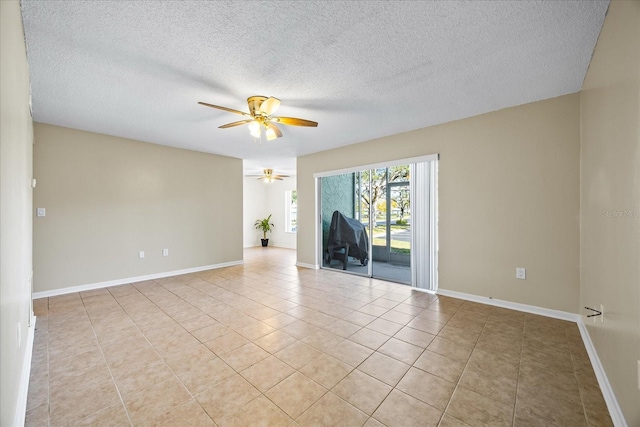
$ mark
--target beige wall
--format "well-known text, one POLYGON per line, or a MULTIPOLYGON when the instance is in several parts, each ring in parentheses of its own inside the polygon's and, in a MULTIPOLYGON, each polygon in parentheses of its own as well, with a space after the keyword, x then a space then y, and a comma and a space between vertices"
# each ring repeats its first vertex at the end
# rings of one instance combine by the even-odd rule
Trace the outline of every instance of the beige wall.
POLYGON ((27 353, 28 329, 31 312, 31 288, 30 281, 32 266, 32 190, 30 186, 32 174, 32 155, 33 129, 29 108, 30 86, 19 1, 1 1, 0 6, 0 332, 0 401, 0 425, 5 426, 15 425, 16 420, 24 417, 24 402, 19 401, 26 389, 21 387, 21 376, 29 357, 27 353))
POLYGON ((605 324, 588 324, 589 333, 629 426, 640 426, 640 392, 638 388, 637 360, 640 360, 640 2, 615 2, 611 4, 592 59, 581 93, 581 126, 582 134, 581 167, 581 306, 605 306, 605 324))
POLYGON ((579 279, 579 94, 574 94, 490 113, 458 121, 383 138, 298 158, 298 197, 299 203, 298 262, 315 264, 314 183, 313 173, 435 153, 440 153, 439 172, 439 288, 571 312, 578 312, 579 279), (527 280, 515 279, 515 267, 527 267, 527 280))
POLYGON ((46 216, 34 218, 34 291, 38 292, 242 260, 242 218, 236 213, 242 211, 242 160, 162 146, 66 128, 35 123, 34 169, 38 183, 34 196, 35 208, 46 208, 46 216), (169 257, 162 257, 162 248, 169 248, 169 257), (138 253, 145 250, 146 259, 138 259, 138 253))

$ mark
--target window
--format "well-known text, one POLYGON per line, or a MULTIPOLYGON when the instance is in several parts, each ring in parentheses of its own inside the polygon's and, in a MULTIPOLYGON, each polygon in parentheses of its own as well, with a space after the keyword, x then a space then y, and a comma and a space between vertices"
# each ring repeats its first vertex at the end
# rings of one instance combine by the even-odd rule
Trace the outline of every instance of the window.
POLYGON ((285 191, 285 231, 291 233, 296 233, 297 229, 297 190, 291 190, 289 191, 285 191))

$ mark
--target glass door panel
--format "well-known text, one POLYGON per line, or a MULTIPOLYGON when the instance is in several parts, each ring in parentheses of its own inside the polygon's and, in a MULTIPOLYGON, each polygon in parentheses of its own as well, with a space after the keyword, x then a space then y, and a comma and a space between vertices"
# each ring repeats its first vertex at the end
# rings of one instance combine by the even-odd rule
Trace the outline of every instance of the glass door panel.
POLYGON ((437 163, 430 167, 431 162, 364 170, 319 178, 322 231, 322 268, 345 270, 350 273, 402 283, 429 289, 437 289, 437 239, 435 235, 437 220, 435 213, 437 163))
POLYGON ((391 236, 390 249, 390 254, 400 254, 410 256, 411 250, 411 230, 410 225, 411 219, 410 196, 410 188, 409 183, 396 183, 390 185, 390 203, 392 210, 390 221, 391 236))
POLYGON ((360 219, 363 213, 360 204, 360 188, 361 172, 351 173, 324 177, 320 179, 322 231, 322 267, 343 270, 362 275, 369 276, 369 270, 368 266, 370 246, 367 229, 360 219))
POLYGON ((372 204, 375 208, 376 220, 372 230, 373 241, 372 256, 372 277, 384 279, 402 283, 411 284, 411 264, 410 260, 411 236, 409 223, 410 219, 410 177, 408 165, 404 165, 372 171, 372 194, 377 194, 376 203, 372 204))

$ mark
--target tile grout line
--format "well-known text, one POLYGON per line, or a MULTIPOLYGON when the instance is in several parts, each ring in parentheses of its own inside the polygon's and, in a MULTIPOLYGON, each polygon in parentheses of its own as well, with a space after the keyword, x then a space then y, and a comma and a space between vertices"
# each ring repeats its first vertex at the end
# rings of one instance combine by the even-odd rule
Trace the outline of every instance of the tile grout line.
MULTIPOLYGON (((361 412, 362 412, 369 416, 363 425, 367 423, 370 419, 375 419, 373 420, 377 421, 384 425, 384 424, 375 418, 373 416, 373 415, 378 409, 390 394, 395 390, 395 386, 391 387, 390 386, 390 390, 371 413, 371 415, 365 413, 365 412, 361 410, 361 412)), ((365 363, 371 356, 377 352, 379 348, 383 346, 395 336, 395 335, 391 336, 375 349, 374 349, 372 353, 355 367, 347 376, 351 374, 354 371, 358 369, 358 367, 365 363)), ((378 380, 378 379, 371 376, 365 372, 361 371, 358 371, 378 381, 382 382, 382 381, 378 380)), ((367 325, 373 322, 374 321, 372 321, 357 331, 350 335, 351 336, 358 332, 359 331, 366 328, 367 325)), ((339 384, 342 380, 341 380, 332 387, 332 390, 339 384)), ((377 317, 376 319, 380 319, 383 314, 382 315, 377 317)), ((411 297, 407 297, 404 301, 405 301, 411 297)), ((396 384, 396 385, 400 382, 402 378, 396 384)), ((368 348, 370 347, 363 346, 363 347, 368 348)), ((398 305, 402 303, 401 301, 398 305)), ((368 329, 372 331, 374 330, 370 329, 368 329)), ((373 332, 377 332, 379 331, 375 331, 373 332)), ((390 311, 389 309, 387 312, 390 311)), ((405 324, 403 327, 406 326, 405 324)), ((355 408, 355 405, 351 405, 354 406, 355 408)), ((347 403, 351 404, 348 402, 347 402, 347 403)), ((344 338, 347 339, 349 338, 344 338)), ((380 353, 383 354, 385 353, 380 353)), ((385 383, 383 382, 384 385, 385 383)))
POLYGON ((516 421, 517 414, 518 392, 520 385, 520 372, 522 365, 522 357, 524 342, 524 337, 526 332, 528 316, 525 313, 524 320, 522 330, 522 334, 520 340, 520 353, 518 363, 518 370, 516 378, 516 388, 514 401, 513 408, 512 425, 515 425, 516 421))
POLYGON ((49 317, 50 314, 49 309, 49 298, 47 298, 47 345, 46 349, 47 365, 47 416, 48 414, 47 421, 47 425, 50 427, 51 425, 51 382, 50 363, 49 340, 50 334, 49 336, 50 329, 49 331, 50 326, 49 317))
MULTIPOLYGON (((129 315, 127 311, 120 303, 114 295, 111 295, 114 299, 133 323, 136 328, 142 335, 153 350, 164 363, 165 366, 170 370, 174 377, 182 386, 193 400, 200 406, 205 414, 214 422, 195 396, 191 392, 181 379, 175 372, 171 366, 167 363, 165 358, 158 352, 155 346, 151 343, 146 335, 139 327, 135 321, 129 315)), ((149 300, 155 306, 172 319, 175 323, 192 336, 190 332, 185 329, 180 323, 176 321, 165 311, 146 295, 137 288, 134 283, 130 285, 135 288, 137 292, 149 300)), ((172 409, 185 403, 189 401, 188 400, 175 405, 170 409, 172 409)), ((123 400, 123 404, 128 415, 128 411, 123 400)), ((156 282, 158 286, 160 286, 165 289, 160 283, 156 282)), ((211 352, 217 357, 218 357, 215 353, 211 352)), ((221 359, 223 363, 227 363, 221 359)), ((135 394, 143 392, 143 390, 135 394)), ((192 306, 191 304, 185 301, 192 306)), ((166 290, 170 292, 172 291, 166 290)))
MULTIPOLYGON (((580 386, 580 384, 577 373, 575 357, 574 352, 569 347, 569 351, 571 358, 573 375, 576 380, 576 384, 578 385, 578 389, 580 397, 580 401, 587 426, 589 425, 589 417, 587 413, 584 398, 584 394, 583 387, 580 386)), ((568 333, 565 327, 565 334, 568 343, 568 333)))
MULTIPOLYGON (((92 331, 96 340, 97 345, 100 352, 103 360, 108 371, 119 398, 131 427, 133 427, 133 423, 128 410, 121 393, 117 383, 116 382, 103 350, 101 343, 95 330, 93 322, 85 304, 84 300, 79 292, 79 296, 81 300, 86 314, 91 326, 92 331)), ((101 411, 96 411, 94 414, 90 414, 86 417, 82 418, 85 419, 96 413, 101 411)), ((112 298, 117 302, 111 293, 107 290, 112 298)))
MULTIPOLYGON (((394 390, 396 390, 401 393, 406 394, 412 397, 417 400, 420 400, 403 391, 399 389, 397 389, 397 385, 403 380, 414 365, 417 360, 426 352, 428 346, 423 349, 423 350, 420 354, 414 361, 413 363, 409 365, 409 368, 392 388, 387 396, 391 394, 394 390)), ((425 307, 423 309, 420 313, 424 312, 425 311, 433 304, 439 300, 439 296, 436 295, 436 299, 434 300, 425 307)), ((436 336, 437 337, 442 328, 438 331, 438 334, 434 334, 434 340, 436 336)), ((384 403, 384 399, 378 406, 376 410, 384 403)), ((440 415, 440 419, 444 416, 444 412, 443 410, 441 417, 440 415)), ((433 406, 427 403, 428 402, 422 402, 424 403, 432 407, 433 407, 433 406)), ((412 297, 410 296, 403 301, 405 301, 410 298, 412 297)), ((443 324, 443 329, 446 324, 448 321, 443 324)), ((438 410, 435 406, 434 409, 438 410)), ((417 316, 417 314, 414 318, 414 320, 417 316)), ((385 397, 385 401, 386 399, 388 397, 385 397)), ((394 337, 392 335, 392 337, 390 339, 394 337)), ((440 420, 439 421, 438 425, 440 422, 440 420)), ((378 421, 377 418, 376 421, 378 421)), ((420 368, 415 368, 418 369, 420 368)))
MULTIPOLYGON (((157 355, 164 363, 166 367, 170 370, 174 377, 185 389, 194 400, 195 398, 179 377, 167 363, 164 357, 160 354, 152 343, 148 339, 146 335, 139 327, 137 323, 129 314, 125 307, 120 303, 115 295, 114 296, 108 288, 106 290, 113 299, 123 311, 135 327, 145 339, 145 340, 157 355)), ((92 325, 92 329, 93 331, 108 369, 125 410, 125 412, 132 426, 133 426, 130 415, 114 376, 104 354, 100 340, 98 339, 90 317, 87 311, 87 315, 92 325)), ((137 293, 143 296, 152 304, 159 309, 165 314, 170 317, 172 317, 146 295, 142 292, 133 283, 128 285, 135 288, 137 293)), ((147 390, 146 388, 135 393, 136 395, 147 390)), ((186 402, 183 402, 173 407, 178 406, 186 402)), ((130 294, 124 294, 123 296, 132 295, 130 294)), ((180 325, 177 321, 176 324, 180 325)), ((161 285, 156 282, 159 286, 161 285)))
MULTIPOLYGON (((164 357, 159 354, 159 355, 174 375, 187 391, 191 397, 202 409, 206 415, 210 418, 212 422, 217 425, 211 416, 201 404, 195 395, 193 395, 189 389, 171 367, 166 361, 164 357)), ((238 371, 234 368, 229 365, 221 358, 219 354, 210 349, 209 350, 213 355, 232 370, 236 374, 241 376, 244 380, 248 382, 248 380, 238 371)), ((165 288, 161 283, 157 284, 162 287, 162 288, 179 298, 186 303, 195 308, 201 311, 204 315, 208 315, 208 314, 199 309, 179 295, 176 294, 170 290, 165 288)), ((178 322, 174 320, 175 322, 194 338, 200 342, 201 344, 206 346, 205 342, 200 341, 199 339, 193 336, 192 332, 188 331, 178 322)), ((142 294, 146 297, 155 305, 166 314, 173 319, 173 317, 167 313, 159 306, 152 300, 148 298, 148 297, 138 290, 142 294)), ((230 308, 235 309, 235 308, 227 304, 223 301, 221 301, 214 297, 209 295, 206 295, 210 298, 214 299, 230 308)), ((199 292, 202 292, 197 289, 192 287, 190 283, 182 283, 186 286, 199 292)), ((245 403, 245 405, 249 404, 261 396, 256 396, 256 397, 245 403)), ((263 396, 268 397, 265 395, 252 384, 249 381, 249 384, 257 390, 263 396)), ((201 279, 215 286, 218 286, 214 283, 210 282, 205 279, 201 279)), ((154 344, 149 343, 154 349, 157 354, 157 351, 153 345, 154 344)), ((225 325, 213 318, 216 322, 225 325)), ((224 379, 215 384, 219 383, 226 380, 224 379)), ((250 343, 254 341, 249 340, 250 343)), ((146 337, 143 332, 144 337, 146 337)))
MULTIPOLYGON (((437 426, 441 426, 445 416, 450 406, 454 396, 460 384, 462 378, 466 370, 470 360, 472 354, 477 344, 477 339, 472 350, 468 357, 464 367, 457 381, 456 381, 454 389, 449 398, 446 405, 444 410, 442 411, 442 415, 437 426)), ((435 337, 439 336, 440 332, 446 327, 449 322, 460 310, 464 304, 463 302, 458 308, 454 314, 450 317, 435 337)), ((483 328, 478 337, 479 338, 486 327, 486 323, 488 322, 488 317, 483 326, 483 328)), ((492 309, 490 313, 494 310, 492 309)))

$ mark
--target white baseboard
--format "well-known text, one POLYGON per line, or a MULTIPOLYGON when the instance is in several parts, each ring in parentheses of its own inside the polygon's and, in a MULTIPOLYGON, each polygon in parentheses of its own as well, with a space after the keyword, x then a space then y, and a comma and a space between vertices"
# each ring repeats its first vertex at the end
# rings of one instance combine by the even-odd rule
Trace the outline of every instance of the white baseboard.
POLYGON ((294 247, 288 246, 276 244, 269 244, 269 247, 281 248, 282 249, 296 250, 298 248, 294 247))
MULTIPOLYGON (((296 250, 296 247, 286 246, 281 245, 272 243, 269 243, 269 244, 266 248, 272 247, 275 248, 287 249, 296 250)), ((244 249, 261 248, 262 248, 261 244, 257 244, 259 245, 244 246, 243 250, 244 249)))
POLYGON ((23 364, 18 395, 17 406, 13 425, 18 426, 24 426, 26 413, 28 394, 32 360, 33 348, 35 333, 36 318, 34 315, 33 320, 28 329, 25 358, 23 364))
POLYGON ((33 293, 33 299, 36 299, 61 295, 72 293, 104 288, 114 286, 121 285, 162 278, 220 268, 244 264, 244 261, 240 260, 223 263, 166 272, 128 278, 119 279, 108 281, 90 284, 69 287, 46 291, 36 292, 33 293))
POLYGON ((583 319, 579 314, 561 311, 485 297, 442 289, 438 289, 437 294, 466 300, 530 313, 574 322, 576 322, 581 334, 582 338, 608 409, 615 427, 628 427, 620 407, 600 361, 583 319))
POLYGON ((553 318, 575 322, 580 321, 580 316, 579 314, 545 308, 524 304, 507 301, 481 296, 443 289, 439 289, 436 294, 485 304, 530 313, 553 318))
POLYGON ((600 361, 595 348, 591 339, 587 328, 581 316, 577 323, 584 343, 601 390, 614 425, 617 427, 628 427, 621 409, 618 403, 610 383, 609 382, 603 367, 600 361))
POLYGON ((316 270, 319 269, 319 265, 315 264, 301 263, 303 262, 296 262, 295 266, 296 265, 298 267, 307 268, 316 270))

